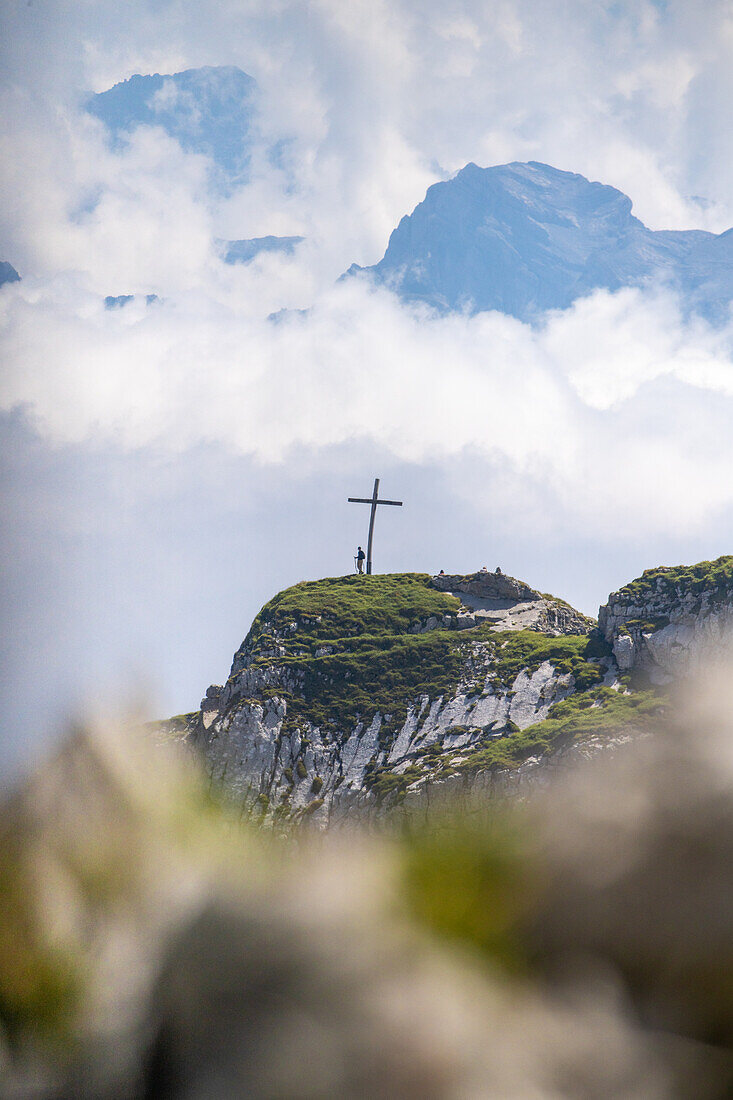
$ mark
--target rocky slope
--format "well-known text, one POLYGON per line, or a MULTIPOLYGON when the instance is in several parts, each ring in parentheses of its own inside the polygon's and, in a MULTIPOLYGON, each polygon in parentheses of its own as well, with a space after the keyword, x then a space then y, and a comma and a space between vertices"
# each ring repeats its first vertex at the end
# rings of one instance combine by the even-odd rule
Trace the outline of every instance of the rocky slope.
POLYGON ((688 307, 717 322, 728 318, 733 291, 733 229, 719 235, 701 231, 651 231, 631 213, 632 200, 614 188, 534 161, 482 168, 470 163, 453 178, 429 187, 425 199, 393 230, 384 257, 370 268, 350 267, 349 275, 364 271, 376 282, 389 286, 407 301, 422 301, 439 310, 498 310, 524 320, 536 319, 547 309, 566 309, 572 302, 598 288, 612 290, 659 280, 679 291, 688 307))
POLYGON ((547 755, 644 723, 658 709, 659 700, 649 693, 620 691, 611 649, 590 620, 566 604, 502 574, 480 573, 468 576, 351 576, 301 584, 278 595, 262 609, 235 658, 226 684, 209 687, 199 712, 169 728, 185 733, 204 755, 212 776, 238 798, 256 800, 264 813, 277 819, 310 816, 322 824, 361 809, 372 810, 487 777, 512 779, 547 755))
POLYGON ((277 236, 270 235, 258 238, 231 240, 217 240, 216 244, 225 263, 232 265, 239 264, 247 264, 263 253, 282 253, 288 255, 292 255, 298 245, 302 243, 305 238, 301 236, 277 236))
POLYGON ((322 824, 354 813, 417 803, 453 788, 508 788, 549 775, 553 768, 616 744, 652 726, 664 705, 664 685, 719 658, 733 637, 733 556, 693 566, 650 570, 614 594, 600 610, 598 625, 565 603, 503 574, 350 576, 300 584, 279 594, 262 609, 235 657, 226 684, 210 686, 198 712, 165 724, 171 736, 185 736, 203 755, 212 778, 238 799, 256 802, 263 814, 276 820, 309 817, 322 824))

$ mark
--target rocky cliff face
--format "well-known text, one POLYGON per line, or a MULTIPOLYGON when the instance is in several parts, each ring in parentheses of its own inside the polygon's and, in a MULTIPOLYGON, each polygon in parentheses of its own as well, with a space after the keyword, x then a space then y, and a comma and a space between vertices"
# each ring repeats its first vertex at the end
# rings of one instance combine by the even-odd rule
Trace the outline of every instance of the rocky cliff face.
POLYGON ((594 622, 565 604, 502 574, 479 573, 467 577, 407 575, 338 578, 299 585, 279 595, 262 609, 235 658, 226 684, 209 688, 190 729, 190 739, 204 753, 213 777, 240 798, 256 800, 265 813, 274 817, 310 816, 323 823, 359 809, 391 804, 427 789, 463 783, 478 773, 509 771, 542 755, 557 738, 564 740, 575 713, 556 713, 559 705, 579 691, 591 693, 599 711, 610 694, 608 649, 598 638, 594 622))
POLYGON ((701 668, 730 648, 733 637, 733 556, 693 566, 650 570, 612 595, 600 611, 598 625, 568 605, 504 574, 352 576, 305 583, 279 594, 262 609, 234 660, 226 684, 210 686, 198 712, 167 726, 171 734, 184 735, 204 756, 213 781, 275 820, 308 817, 321 824, 353 814, 424 802, 443 790, 513 788, 543 778, 577 758, 607 749, 652 726, 665 705, 664 684, 701 668))
POLYGON ((301 584, 278 595, 263 608, 234 659, 226 684, 209 687, 199 712, 169 729, 184 735, 203 753, 212 778, 240 800, 256 802, 263 814, 276 820, 309 817, 321 824, 358 812, 422 802, 440 792, 465 788, 514 789, 580 757, 611 747, 650 727, 664 707, 664 685, 711 662, 733 641, 733 556, 693 566, 650 570, 611 596, 600 610, 598 625, 568 605, 500 572, 431 577, 415 574, 368 577, 351 576, 301 584))
POLYGON ((642 576, 611 595, 599 612, 599 626, 612 651, 619 669, 645 672, 653 684, 664 684, 690 672, 694 672, 729 651, 733 637, 733 557, 725 556, 711 562, 703 562, 691 567, 658 568, 645 571, 642 576))

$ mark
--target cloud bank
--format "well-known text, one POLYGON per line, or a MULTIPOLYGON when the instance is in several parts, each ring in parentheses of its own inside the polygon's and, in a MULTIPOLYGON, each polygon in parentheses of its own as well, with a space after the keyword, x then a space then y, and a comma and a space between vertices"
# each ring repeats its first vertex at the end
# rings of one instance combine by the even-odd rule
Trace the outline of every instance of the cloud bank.
POLYGON ((295 454, 365 443, 391 462, 462 464, 461 490, 477 510, 501 502, 540 531, 608 535, 697 531, 733 502, 733 448, 726 426, 733 394, 732 334, 683 317, 673 296, 660 290, 597 293, 534 329, 497 314, 436 318, 357 281, 333 286, 350 262, 372 262, 382 254, 391 227, 423 197, 426 187, 472 160, 485 164, 534 157, 619 186, 633 197, 637 211, 651 226, 725 228, 732 220, 733 141, 722 106, 733 92, 733 20, 723 0, 693 11, 686 2, 604 4, 462 0, 451 8, 405 0, 366 0, 163 6, 136 0, 123 8, 100 4, 96 16, 58 0, 43 15, 20 3, 9 5, 0 131, 3 173, 0 242, 25 279, 0 293, 1 408, 20 409, 48 442, 182 450, 206 443, 287 469, 295 454), (235 63, 258 80, 251 181, 226 198, 210 190, 207 158, 187 153, 158 127, 141 127, 113 153, 101 124, 80 109, 84 93, 136 73, 203 65, 235 63), (244 268, 222 265, 215 240, 268 234, 299 234, 307 238, 292 256, 264 255, 244 268), (106 294, 140 296, 121 310, 103 309, 106 294), (268 322, 270 312, 306 307, 310 312, 268 322), (144 294, 162 299, 146 308, 144 294))
MULTIPOLYGON (((113 442, 127 448, 154 446, 176 451, 212 442, 262 463, 288 464, 299 450, 317 451, 361 440, 376 446, 390 460, 424 465, 471 455, 467 485, 478 508, 492 468, 501 468, 507 487, 507 509, 515 513, 544 492, 550 528, 558 509, 570 526, 595 533, 694 529, 733 500, 733 440, 724 425, 733 410, 733 331, 713 330, 699 320, 684 320, 672 294, 661 291, 599 291, 534 328, 497 313, 440 317, 404 306, 390 293, 353 279, 320 296, 308 315, 288 314, 277 323, 248 315, 229 301, 196 292, 149 306, 139 299, 119 310, 105 310, 100 299, 73 286, 18 284, 3 290, 1 319, 6 370, 0 394, 4 410, 23 406, 41 434, 56 443, 113 442)), ((287 259, 266 257, 287 268, 287 259)))

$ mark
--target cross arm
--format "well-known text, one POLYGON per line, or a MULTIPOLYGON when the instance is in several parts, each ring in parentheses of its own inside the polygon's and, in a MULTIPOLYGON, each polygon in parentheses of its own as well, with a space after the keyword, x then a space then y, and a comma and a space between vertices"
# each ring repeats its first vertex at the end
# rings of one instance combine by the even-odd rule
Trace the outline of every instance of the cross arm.
POLYGON ((372 504, 372 498, 348 498, 348 502, 365 503, 372 504))

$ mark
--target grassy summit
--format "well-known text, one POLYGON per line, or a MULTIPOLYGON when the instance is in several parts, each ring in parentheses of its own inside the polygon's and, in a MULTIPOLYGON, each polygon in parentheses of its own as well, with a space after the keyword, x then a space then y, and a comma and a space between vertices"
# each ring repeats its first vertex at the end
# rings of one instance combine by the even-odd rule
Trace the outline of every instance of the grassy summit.
POLYGON ((297 674, 302 691, 288 700, 293 723, 303 718, 318 726, 347 733, 359 719, 369 721, 377 711, 397 722, 404 719, 408 704, 426 692, 432 699, 457 687, 461 670, 460 655, 451 642, 456 633, 444 628, 423 634, 409 632, 412 625, 436 617, 442 624, 444 615, 456 613, 460 600, 432 588, 428 574, 394 574, 379 576, 353 575, 301 583, 277 595, 260 610, 243 645, 257 662, 268 663, 274 659, 297 674))
MULTIPOLYGON (((305 721, 346 737, 358 721, 370 722, 378 711, 383 717, 382 738, 389 739, 405 721, 409 704, 453 696, 462 682, 472 695, 494 690, 510 690, 517 676, 525 669, 530 675, 547 659, 559 673, 572 673, 579 691, 599 683, 602 675, 594 640, 585 635, 550 636, 531 630, 496 633, 489 624, 458 631, 455 616, 461 601, 432 587, 430 576, 422 574, 393 574, 380 576, 348 576, 301 583, 277 595, 263 607, 253 623, 243 648, 254 665, 275 663, 292 672, 297 687, 288 697, 288 724, 298 725, 305 721), (413 628, 433 618, 436 628, 420 634, 413 628)), ((272 693, 283 695, 281 686, 272 693)))
POLYGON ((280 632, 287 631, 293 620, 299 624, 299 641, 303 640, 303 630, 308 639, 318 641, 352 637, 362 634, 383 635, 406 633, 415 621, 457 612, 459 600, 433 588, 428 574, 401 573, 373 576, 354 574, 298 584, 278 594, 264 606, 254 621, 245 644, 254 644, 263 630, 280 632))

